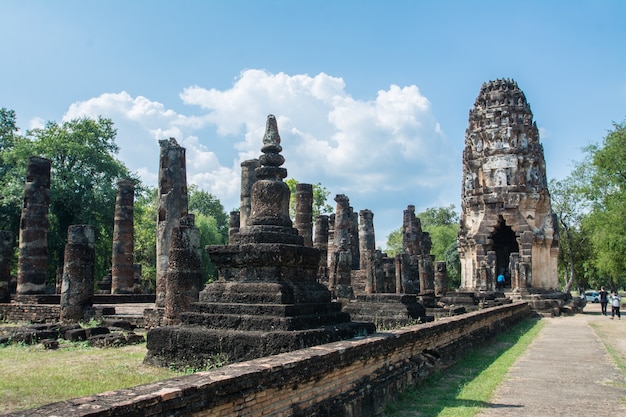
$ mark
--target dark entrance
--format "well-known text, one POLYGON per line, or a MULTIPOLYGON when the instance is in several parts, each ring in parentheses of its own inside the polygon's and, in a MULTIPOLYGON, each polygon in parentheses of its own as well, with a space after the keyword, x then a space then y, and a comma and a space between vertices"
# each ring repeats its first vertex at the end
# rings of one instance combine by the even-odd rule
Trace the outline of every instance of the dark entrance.
POLYGON ((492 237, 493 244, 491 250, 495 251, 496 255, 496 274, 503 272, 505 276, 505 287, 511 287, 511 280, 510 271, 508 270, 510 255, 512 253, 519 252, 519 247, 516 238, 515 233, 510 226, 507 225, 503 217, 499 215, 498 225, 497 225, 492 237))

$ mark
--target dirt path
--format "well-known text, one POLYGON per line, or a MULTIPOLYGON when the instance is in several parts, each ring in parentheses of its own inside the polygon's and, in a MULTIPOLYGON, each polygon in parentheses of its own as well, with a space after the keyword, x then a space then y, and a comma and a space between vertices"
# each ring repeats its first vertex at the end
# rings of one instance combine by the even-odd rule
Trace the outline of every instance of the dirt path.
POLYGON ((608 353, 594 328, 626 362, 626 317, 622 320, 613 320, 601 315, 599 304, 588 304, 585 308, 585 313, 570 317, 546 318, 546 325, 524 354, 512 367, 493 397, 490 408, 478 413, 477 417, 511 417, 515 416, 534 417, 559 416, 578 417, 597 416, 626 416, 626 382, 624 376, 608 353))

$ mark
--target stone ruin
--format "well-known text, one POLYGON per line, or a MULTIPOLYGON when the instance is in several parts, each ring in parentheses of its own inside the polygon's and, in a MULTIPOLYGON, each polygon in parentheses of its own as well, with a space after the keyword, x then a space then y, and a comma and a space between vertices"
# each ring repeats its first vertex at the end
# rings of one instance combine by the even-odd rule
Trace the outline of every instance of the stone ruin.
POLYGON ((483 84, 470 114, 463 155, 463 185, 459 239, 459 252, 462 268, 461 288, 471 290, 494 291, 497 274, 504 273, 507 287, 513 289, 530 289, 555 290, 558 284, 557 265, 559 237, 550 203, 550 196, 547 186, 546 169, 542 146, 539 141, 539 132, 530 107, 524 94, 513 80, 498 80, 483 84))
POLYGON ((559 238, 555 217, 551 209, 550 196, 547 185, 546 166, 538 129, 529 104, 515 81, 500 79, 483 84, 469 116, 469 125, 466 131, 463 158, 463 173, 461 214, 458 244, 462 275, 460 293, 474 293, 484 297, 496 291, 496 277, 502 272, 505 277, 505 288, 513 296, 529 300, 537 311, 548 310, 557 315, 567 296, 558 292, 558 271, 559 238))
POLYGON ((269 115, 258 167, 254 169, 255 180, 250 188, 250 212, 246 217, 247 208, 243 205, 241 218, 247 219, 231 237, 228 245, 210 246, 206 249, 219 274, 218 280, 207 285, 200 294, 198 302, 190 304, 190 311, 180 313, 180 325, 153 328, 148 334, 146 363, 164 366, 184 366, 203 367, 218 354, 227 353, 230 362, 241 361, 368 334, 375 331, 374 324, 351 322, 348 314, 341 311, 341 303, 331 301, 331 292, 317 281, 320 259, 320 250, 305 245, 303 238, 292 225, 289 215, 289 189, 283 181, 288 171, 280 166, 284 163, 276 119, 269 115))

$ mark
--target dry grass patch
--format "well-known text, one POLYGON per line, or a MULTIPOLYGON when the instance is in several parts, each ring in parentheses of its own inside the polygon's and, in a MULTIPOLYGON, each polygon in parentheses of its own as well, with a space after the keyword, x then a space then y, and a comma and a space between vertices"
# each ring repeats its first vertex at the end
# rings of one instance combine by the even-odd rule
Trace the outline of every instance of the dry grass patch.
POLYGON ((58 350, 45 350, 42 345, 27 346, 11 345, 0 348, 0 367, 2 374, 0 381, 0 414, 39 406, 49 403, 93 394, 110 390, 125 388, 178 376, 181 372, 143 365, 143 359, 146 354, 146 344, 104 349, 87 347, 84 343, 62 343, 58 350))

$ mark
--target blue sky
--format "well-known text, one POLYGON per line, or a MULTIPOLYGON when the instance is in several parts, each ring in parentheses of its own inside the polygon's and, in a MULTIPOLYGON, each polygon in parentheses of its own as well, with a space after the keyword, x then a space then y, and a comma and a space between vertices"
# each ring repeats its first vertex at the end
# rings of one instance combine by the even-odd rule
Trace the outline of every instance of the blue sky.
POLYGON ((582 159, 581 147, 601 140, 613 124, 626 120, 626 7, 623 0, 567 1, 277 1, 65 1, 0 0, 0 37, 3 41, 0 68, 0 106, 15 110, 19 127, 25 130, 49 120, 60 121, 83 116, 110 116, 118 129, 119 157, 149 185, 155 185, 159 151, 157 140, 173 136, 187 148, 188 181, 218 196, 228 211, 238 206, 240 161, 259 156, 266 114, 276 114, 289 176, 303 182, 323 184, 333 195, 347 194, 355 210, 372 209, 378 245, 383 246, 388 233, 401 225, 403 208, 412 203, 418 212, 430 207, 460 205, 461 157, 469 112, 483 82, 500 78, 513 78, 526 95, 540 129, 549 178, 563 178, 570 173, 573 161, 582 159))

